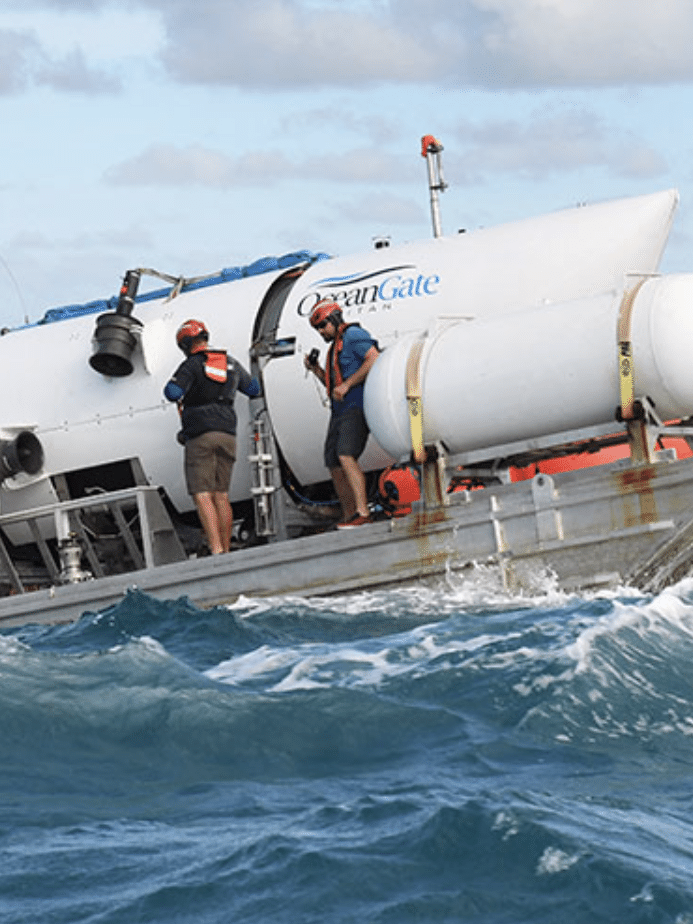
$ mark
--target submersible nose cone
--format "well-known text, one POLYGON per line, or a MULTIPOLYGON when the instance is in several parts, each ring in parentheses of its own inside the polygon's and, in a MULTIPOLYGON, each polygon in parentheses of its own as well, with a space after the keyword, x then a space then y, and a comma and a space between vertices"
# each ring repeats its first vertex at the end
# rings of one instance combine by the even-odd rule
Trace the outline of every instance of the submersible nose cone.
POLYGON ((133 370, 131 357, 137 342, 136 334, 142 326, 141 322, 132 317, 113 313, 98 316, 96 324, 96 329, 94 335, 94 352, 89 361, 92 368, 105 376, 122 377, 130 375, 133 370))

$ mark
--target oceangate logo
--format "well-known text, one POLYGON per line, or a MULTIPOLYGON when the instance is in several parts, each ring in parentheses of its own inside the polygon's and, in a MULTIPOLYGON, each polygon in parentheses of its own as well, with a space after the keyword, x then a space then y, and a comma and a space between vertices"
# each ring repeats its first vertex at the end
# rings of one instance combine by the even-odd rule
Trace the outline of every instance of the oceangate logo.
POLYGON ((308 316, 318 302, 324 299, 335 300, 346 314, 346 309, 357 308, 358 312, 376 310, 380 307, 392 307, 396 300, 430 296, 437 294, 437 288, 441 278, 435 274, 427 276, 417 272, 414 265, 406 264, 398 266, 393 266, 370 273, 324 278, 313 283, 312 291, 303 296, 298 305, 298 314, 303 317, 308 316))

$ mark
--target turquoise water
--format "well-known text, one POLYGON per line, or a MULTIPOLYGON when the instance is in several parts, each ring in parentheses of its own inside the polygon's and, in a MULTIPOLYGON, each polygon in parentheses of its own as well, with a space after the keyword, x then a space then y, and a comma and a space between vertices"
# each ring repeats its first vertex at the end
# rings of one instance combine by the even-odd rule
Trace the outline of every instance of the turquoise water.
POLYGON ((693 924, 693 582, 683 583, 653 599, 628 590, 584 597, 548 592, 531 598, 510 599, 481 573, 473 582, 432 590, 423 588, 317 599, 242 600, 232 608, 201 612, 185 600, 163 603, 133 591, 116 607, 58 628, 33 626, 0 635, 0 920, 5 924, 215 924, 264 922, 409 924, 413 922, 572 922, 665 922, 693 924))

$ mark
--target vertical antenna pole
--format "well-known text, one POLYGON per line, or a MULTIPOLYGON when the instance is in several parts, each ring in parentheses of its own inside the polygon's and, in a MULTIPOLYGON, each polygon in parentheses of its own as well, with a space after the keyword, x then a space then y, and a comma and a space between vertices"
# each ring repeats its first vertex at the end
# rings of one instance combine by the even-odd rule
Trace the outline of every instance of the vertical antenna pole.
POLYGON ((432 221, 434 237, 440 237, 442 233, 439 199, 439 193, 445 191, 448 185, 444 180, 443 175, 441 156, 444 147, 433 135, 427 135, 422 138, 422 156, 426 158, 428 171, 432 221))

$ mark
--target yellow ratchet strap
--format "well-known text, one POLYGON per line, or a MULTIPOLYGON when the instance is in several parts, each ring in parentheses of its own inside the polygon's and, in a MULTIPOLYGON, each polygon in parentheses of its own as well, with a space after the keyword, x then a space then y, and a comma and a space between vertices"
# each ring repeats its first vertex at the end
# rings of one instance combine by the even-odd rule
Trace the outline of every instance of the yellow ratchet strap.
POLYGON ((411 348, 408 356, 406 370, 406 394, 408 407, 412 450, 414 461, 418 464, 423 464, 425 457, 423 431, 423 407, 421 383, 421 359, 425 341, 423 338, 416 341, 411 348))
POLYGON ((618 322, 618 363, 619 371, 621 419, 631 421, 634 417, 634 383, 633 354, 631 336, 631 322, 635 297, 646 280, 642 277, 635 286, 624 293, 619 309, 618 322))

